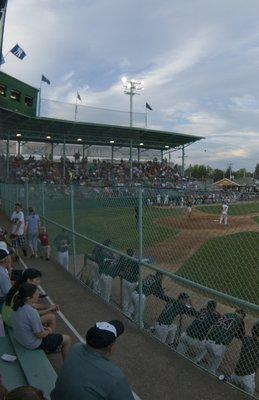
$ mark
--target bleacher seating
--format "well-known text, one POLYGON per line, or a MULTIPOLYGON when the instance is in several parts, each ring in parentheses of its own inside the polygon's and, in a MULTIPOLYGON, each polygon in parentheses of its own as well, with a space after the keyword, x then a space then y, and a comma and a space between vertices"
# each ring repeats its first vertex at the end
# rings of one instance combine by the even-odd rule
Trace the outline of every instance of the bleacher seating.
POLYGON ((13 336, 12 329, 8 328, 5 328, 6 336, 0 338, 0 354, 8 354, 17 356, 17 361, 10 363, 3 361, 0 357, 0 368, 4 386, 9 390, 22 385, 31 385, 43 391, 46 399, 50 399, 50 394, 55 385, 57 375, 45 354, 43 350, 27 350, 18 343, 13 336))

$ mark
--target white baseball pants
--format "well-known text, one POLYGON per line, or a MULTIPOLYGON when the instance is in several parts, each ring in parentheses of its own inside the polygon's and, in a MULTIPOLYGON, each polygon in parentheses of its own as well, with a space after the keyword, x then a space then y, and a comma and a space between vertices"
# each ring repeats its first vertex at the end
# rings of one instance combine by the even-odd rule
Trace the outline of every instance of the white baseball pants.
POLYGON ((122 279, 122 309, 123 313, 129 317, 131 317, 134 311, 134 307, 133 302, 132 295, 138 284, 137 282, 130 282, 124 279, 122 279))
POLYGON ((61 266, 67 270, 68 270, 69 259, 69 255, 68 251, 64 251, 66 252, 58 252, 58 261, 61 266))
POLYGON ((219 367, 222 360, 225 354, 226 350, 226 346, 222 344, 216 344, 214 341, 210 340, 205 340, 204 344, 207 351, 204 355, 205 357, 205 354, 208 354, 208 361, 207 368, 210 372, 215 373, 219 367))
POLYGON ((205 347, 205 340, 201 341, 197 339, 191 338, 193 337, 188 336, 186 332, 183 332, 181 335, 178 346, 177 345, 176 351, 184 355, 186 354, 189 349, 194 350, 195 354, 195 356, 190 358, 192 358, 194 362, 198 363, 203 358, 207 351, 205 347))
POLYGON ((90 269, 90 287, 95 293, 99 294, 100 292, 100 280, 99 267, 97 263, 93 262, 91 262, 90 269))
POLYGON ((228 215, 226 213, 222 213, 220 217, 220 224, 222 224, 227 225, 228 219, 228 215))
POLYGON ((110 300, 111 293, 112 287, 113 278, 110 276, 105 274, 101 274, 100 277, 100 292, 101 296, 105 301, 109 302, 110 300))
POLYGON ((162 343, 173 344, 176 335, 177 329, 177 325, 173 324, 169 325, 158 324, 160 323, 156 322, 155 327, 155 335, 162 343))
POLYGON ((254 395, 255 389, 255 373, 252 374, 244 376, 239 376, 235 374, 232 374, 231 379, 231 383, 239 387, 251 395, 254 395))

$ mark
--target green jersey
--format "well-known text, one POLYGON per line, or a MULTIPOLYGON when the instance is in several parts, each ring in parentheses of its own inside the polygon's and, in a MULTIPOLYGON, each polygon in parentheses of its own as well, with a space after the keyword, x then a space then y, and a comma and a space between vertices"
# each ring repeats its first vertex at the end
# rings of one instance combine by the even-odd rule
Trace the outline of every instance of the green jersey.
POLYGON ((219 318, 220 314, 214 311, 212 312, 208 310, 206 308, 200 310, 198 315, 197 317, 186 330, 186 334, 192 338, 195 339, 201 340, 201 341, 205 339, 210 329, 219 318))
POLYGON ((197 316, 198 312, 193 308, 185 305, 180 302, 180 301, 173 298, 171 298, 169 302, 168 301, 162 312, 158 318, 157 322, 160 324, 165 325, 171 325, 176 317, 180 315, 188 315, 197 316))
POLYGON ((118 262, 119 273, 120 277, 128 281, 129 282, 133 283, 138 281, 139 271, 139 266, 138 262, 132 260, 125 257, 121 257, 118 262))
POLYGON ((243 376, 250 375, 256 372, 257 368, 259 365, 259 341, 254 340, 252 337, 245 337, 242 346, 238 362, 235 369, 235 374, 239 376, 243 376))
MULTIPOLYGON (((142 294, 146 296, 146 297, 152 295, 153 295, 163 300, 167 301, 168 297, 168 296, 165 295, 164 290, 162 286, 161 280, 156 276, 154 275, 149 275, 143 280, 142 285, 142 294)), ((139 293, 139 288, 137 288, 135 292, 139 293)))
POLYGON ((229 345, 234 337, 241 339, 245 336, 245 328, 244 321, 235 313, 227 313, 218 319, 218 320, 209 333, 208 338, 218 344, 229 345))

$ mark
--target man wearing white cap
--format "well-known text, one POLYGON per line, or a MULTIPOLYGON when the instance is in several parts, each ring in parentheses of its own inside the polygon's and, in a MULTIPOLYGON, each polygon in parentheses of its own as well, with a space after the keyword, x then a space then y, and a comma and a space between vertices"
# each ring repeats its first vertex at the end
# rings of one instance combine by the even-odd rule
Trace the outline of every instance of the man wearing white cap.
POLYGON ((124 326, 122 322, 115 320, 108 322, 98 322, 86 332, 86 345, 82 343, 75 344, 71 349, 62 367, 57 379, 55 387, 51 394, 51 400, 134 400, 133 394, 127 381, 122 371, 109 358, 112 352, 115 341, 124 331, 124 326))
POLYGON ((4 249, 0 249, 0 312, 1 310, 3 305, 7 294, 11 287, 11 284, 10 279, 8 274, 9 260, 9 253, 8 251, 4 249))

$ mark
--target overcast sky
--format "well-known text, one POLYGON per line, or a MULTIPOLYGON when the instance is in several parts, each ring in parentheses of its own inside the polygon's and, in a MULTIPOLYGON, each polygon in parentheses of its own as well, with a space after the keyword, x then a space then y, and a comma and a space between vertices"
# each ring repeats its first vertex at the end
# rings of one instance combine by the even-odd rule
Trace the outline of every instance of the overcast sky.
POLYGON ((146 100, 155 110, 149 113, 149 127, 205 136, 207 138, 187 149, 187 163, 205 163, 215 167, 226 168, 231 161, 234 169, 245 167, 252 171, 259 158, 259 0, 48 0, 9 0, 4 41, 4 54, 18 42, 28 55, 22 62, 11 54, 7 58, 3 70, 35 86, 39 86, 42 73, 51 80, 51 86, 43 85, 43 97, 71 102, 75 102, 75 94, 78 89, 84 105, 118 109, 128 111, 129 99, 122 91, 121 76, 145 80, 145 89, 140 95, 134 97, 134 111, 144 112, 146 100))

